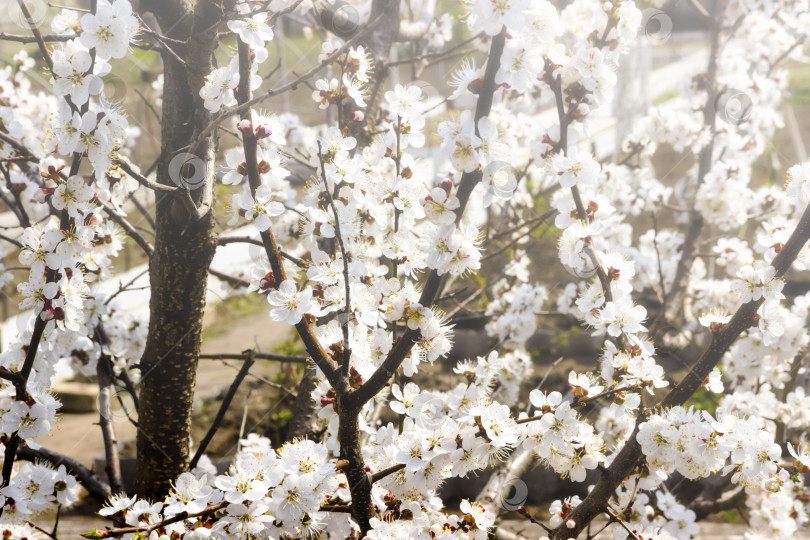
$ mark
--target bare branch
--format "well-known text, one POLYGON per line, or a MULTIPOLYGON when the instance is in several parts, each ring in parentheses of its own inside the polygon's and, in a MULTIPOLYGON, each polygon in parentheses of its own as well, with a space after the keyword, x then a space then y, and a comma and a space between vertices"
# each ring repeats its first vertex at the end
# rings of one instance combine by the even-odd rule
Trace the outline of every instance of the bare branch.
POLYGON ((718 499, 706 500, 708 499, 698 499, 689 504, 688 508, 694 511, 696 516, 695 520, 699 521, 711 515, 740 507, 745 504, 746 497, 745 488, 740 488, 732 494, 718 499))
POLYGON ((44 59, 50 71, 53 71, 53 62, 49 52, 45 44, 45 40, 40 32, 25 0, 17 0, 20 8, 32 32, 44 59))
MULTIPOLYGON (((30 36, 10 34, 4 32, 0 32, 0 41, 6 41, 15 42, 23 44, 37 43, 38 41, 35 36, 30 36)), ((73 35, 43 35, 42 38, 43 42, 66 42, 72 40, 79 36, 73 35)))
MULTIPOLYGON (((322 61, 322 62, 294 80, 275 89, 272 89, 258 96, 248 100, 231 109, 224 111, 218 116, 212 120, 210 124, 198 134, 194 141, 188 146, 193 153, 202 140, 213 132, 219 124, 234 114, 241 114, 249 110, 252 106, 272 97, 291 90, 295 90, 302 83, 309 80, 335 61, 350 48, 358 44, 365 34, 361 32, 347 42, 330 56, 322 61)), ((380 15, 368 25, 368 29, 372 28, 384 18, 380 15)))
POLYGON ((123 158, 119 156, 116 161, 122 170, 128 175, 134 179, 140 184, 154 191, 158 192, 171 193, 175 192, 180 188, 173 186, 168 186, 154 182, 150 180, 135 170, 130 163, 129 163, 123 158))
POLYGON ((91 496, 100 500, 106 500, 111 494, 109 486, 101 480, 89 469, 74 459, 42 447, 34 449, 26 445, 20 448, 17 454, 17 458, 28 461, 42 460, 49 463, 56 467, 63 465, 69 473, 74 475, 91 496))
POLYGON ((154 531, 157 531, 171 524, 181 522, 191 518, 208 516, 215 513, 229 504, 226 500, 213 505, 210 505, 200 512, 190 513, 184 511, 174 516, 148 526, 143 526, 112 528, 97 530, 81 536, 96 539, 118 537, 129 534, 142 533, 147 537, 154 531))
POLYGON ((252 355, 254 359, 263 360, 270 360, 285 363, 306 363, 308 359, 302 356, 290 356, 267 353, 262 353, 251 350, 240 353, 199 354, 199 359, 222 360, 247 360, 248 354, 252 355))
POLYGON ((220 427, 230 405, 240 385, 248 373, 254 362, 253 352, 250 349, 242 353, 246 355, 242 366, 231 385, 225 396, 214 420, 211 426, 205 436, 202 440, 189 465, 189 469, 194 469, 197 465, 216 432, 220 427))
POLYGON ((112 414, 111 401, 113 390, 113 376, 112 367, 108 356, 102 355, 97 364, 97 373, 99 389, 99 424, 103 435, 106 463, 105 468, 113 494, 121 492, 123 486, 118 445, 114 427, 111 421, 112 414))

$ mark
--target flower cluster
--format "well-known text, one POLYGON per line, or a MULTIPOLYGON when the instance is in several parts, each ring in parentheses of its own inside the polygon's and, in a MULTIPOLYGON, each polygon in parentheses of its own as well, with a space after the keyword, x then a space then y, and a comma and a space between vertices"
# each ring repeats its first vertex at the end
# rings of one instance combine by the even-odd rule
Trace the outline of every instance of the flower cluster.
POLYGON ((49 510, 58 505, 68 508, 79 501, 81 487, 74 476, 67 473, 63 464, 56 469, 47 464, 39 463, 34 464, 26 463, 20 467, 9 485, 0 489, 0 496, 3 500, 4 508, 4 522, 19 526, 33 519, 36 515, 49 510))
MULTIPOLYGON (((796 442, 810 426, 810 399, 803 388, 810 295, 789 295, 777 262, 810 198, 810 162, 790 168, 787 190, 755 182, 761 157, 781 124, 781 104, 788 78, 776 61, 799 57, 810 15, 799 3, 780 0, 774 5, 728 3, 707 72, 683 77, 679 97, 662 101, 622 131, 621 158, 609 164, 594 141, 616 94, 633 94, 623 63, 635 51, 643 14, 632 1, 464 0, 470 47, 490 47, 485 63, 459 62, 446 100, 427 85, 389 76, 401 61, 420 73, 452 38, 453 17, 417 3, 393 40, 407 39, 419 57, 392 62, 380 57, 378 36, 364 40, 325 35, 312 77, 286 85, 311 89, 310 112, 324 115, 324 123, 313 126, 295 114, 251 110, 268 75, 269 43, 283 30, 276 20, 295 9, 297 21, 322 21, 339 15, 310 0, 241 1, 223 14, 216 66, 195 87, 211 130, 223 129, 216 180, 229 227, 247 227, 263 247, 243 273, 246 294, 263 295, 269 319, 296 327, 314 363, 317 382, 300 388, 302 403, 311 396, 317 431, 274 449, 266 439, 251 434, 226 473, 218 475, 208 459, 178 477, 165 500, 151 501, 116 494, 99 513, 127 527, 127 538, 210 540, 329 537, 478 539, 491 535, 499 510, 491 497, 462 500, 457 514, 447 514, 438 492, 445 481, 511 466, 518 452, 572 482, 588 482, 625 450, 640 452, 618 487, 597 511, 612 514, 607 533, 620 540, 629 537, 688 540, 697 534, 696 513, 663 482, 675 473, 694 480, 725 474, 745 492, 753 527, 767 538, 789 538, 808 521, 808 492, 800 475, 810 470, 810 455, 790 445, 793 465, 782 463, 782 443, 796 442), (684 407, 648 408, 679 374, 660 363, 661 351, 717 343, 733 333, 741 335, 693 384, 719 395, 713 412, 684 407), (555 330, 582 329, 599 351, 588 365, 574 365, 560 389, 533 388, 536 347, 529 342, 547 316, 555 330), (687 172, 657 177, 663 146, 698 156, 683 163, 687 172), (562 269, 551 277, 535 247, 554 235, 562 269), (445 385, 426 386, 451 352, 456 363, 445 385), (756 312, 749 322, 733 316, 741 305, 756 312), (486 351, 464 350, 474 333, 486 351)), ((104 83, 139 35, 139 20, 128 0, 98 0, 87 14, 65 9, 54 21, 50 95, 33 91, 33 59, 21 52, 0 73, 0 193, 21 225, 13 235, 24 278, 15 283, 21 312, 18 334, 2 344, 0 418, 3 445, 34 445, 55 423, 59 404, 49 389, 58 364, 90 377, 107 364, 122 382, 137 383, 148 322, 117 308, 114 290, 105 289, 127 234, 152 249, 125 217, 144 178, 128 158, 138 134, 121 106, 105 96, 104 83)), ((1 490, 6 537, 37 536, 21 526, 38 514, 78 500, 75 477, 39 463, 19 466, 1 490)), ((553 501, 549 526, 580 531, 590 495, 553 501)), ((810 249, 804 247, 791 265, 796 272, 810 268, 810 249)), ((169 56, 177 43, 151 32, 169 56)), ((363 8, 352 14, 370 22, 377 10, 363 8)), ((2 265, 0 283, 14 280, 2 265)), ((162 101, 162 77, 153 86, 162 101)))

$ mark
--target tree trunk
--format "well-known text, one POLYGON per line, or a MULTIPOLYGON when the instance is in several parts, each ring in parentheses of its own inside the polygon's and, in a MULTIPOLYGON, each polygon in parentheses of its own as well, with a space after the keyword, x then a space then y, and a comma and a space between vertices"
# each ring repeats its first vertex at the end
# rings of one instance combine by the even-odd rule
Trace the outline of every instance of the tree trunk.
MULTIPOLYGON (((216 248, 211 210, 199 218, 183 200, 187 194, 177 192, 159 196, 156 208, 156 241, 149 267, 151 291, 149 331, 141 366, 142 377, 140 395, 139 428, 137 438, 137 495, 155 500, 166 495, 174 479, 187 468, 189 459, 189 431, 209 267, 216 248)), ((187 147, 211 120, 198 93, 212 67, 217 28, 226 8, 214 0, 200 0, 195 4, 174 0, 155 0, 142 6, 155 14, 163 33, 174 40, 187 41, 185 46, 170 41, 172 48, 185 63, 179 61, 171 52, 163 51, 164 75, 161 157, 156 172, 159 183, 187 190, 196 205, 211 197, 215 175, 215 142, 213 138, 204 139, 197 149, 187 147)))

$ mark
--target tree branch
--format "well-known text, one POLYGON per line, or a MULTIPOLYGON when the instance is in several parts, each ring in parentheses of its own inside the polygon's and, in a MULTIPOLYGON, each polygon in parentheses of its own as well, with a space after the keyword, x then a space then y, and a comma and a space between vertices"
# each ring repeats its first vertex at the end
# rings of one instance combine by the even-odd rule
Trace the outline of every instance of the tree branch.
MULTIPOLYGON (((754 316, 765 299, 761 299, 742 304, 732 318, 719 333, 715 334, 710 344, 704 351, 688 373, 670 392, 661 404, 661 408, 669 408, 680 405, 690 398, 740 335, 753 325, 754 316)), ((636 426, 630 438, 618 453, 585 500, 575 508, 570 517, 576 524, 571 530, 563 526, 554 531, 554 538, 575 538, 593 518, 602 512, 607 506, 607 502, 621 482, 628 476, 642 457, 641 447, 636 439, 639 425, 648 417, 648 413, 639 416, 636 426)), ((805 210, 797 226, 781 251, 772 262, 775 273, 774 280, 783 277, 810 237, 810 205, 805 210)))
POLYGON ((237 374, 224 398, 213 422, 205 436, 202 440, 189 465, 189 469, 194 469, 197 465, 216 432, 220 427, 230 405, 239 387, 254 363, 254 355, 252 350, 247 350, 243 353, 245 357, 241 368, 237 374))
POLYGON ((250 350, 240 354, 236 353, 228 354, 229 353, 213 354, 200 354, 199 359, 222 360, 246 360, 250 354, 254 359, 263 360, 270 360, 285 363, 306 363, 308 357, 298 356, 290 356, 267 353, 263 353, 250 350))
POLYGON ((104 443, 106 463, 105 468, 112 493, 120 493, 123 486, 117 440, 114 427, 111 421, 112 412, 111 405, 111 397, 113 390, 113 376, 112 367, 108 356, 102 355, 99 359, 97 365, 97 373, 99 389, 99 424, 101 428, 104 443))
MULTIPOLYGON (((249 85, 240 85, 237 92, 237 102, 241 104, 234 110, 241 110, 241 120, 249 122, 250 129, 243 130, 243 147, 251 196, 255 198, 257 189, 261 186, 261 180, 258 168, 257 155, 257 140, 252 125, 252 113, 249 105, 254 101, 250 99, 250 90, 249 85)), ((305 346, 307 351, 335 389, 345 387, 343 378, 338 377, 337 369, 333 360, 325 353, 307 320, 303 317, 295 326, 305 346)), ((285 270, 281 258, 271 227, 259 233, 277 285, 287 279, 285 270)), ((248 45, 239 40, 239 64, 240 80, 249 80, 250 66, 250 58, 248 45)))
MULTIPOLYGON (((350 406, 358 410, 388 384, 390 378, 405 359, 420 336, 420 331, 408 329, 392 349, 384 361, 362 386, 348 396, 347 401, 350 406)), ((500 60, 505 44, 506 32, 504 29, 492 39, 487 65, 475 112, 475 128, 477 134, 479 121, 490 114, 495 88, 495 76, 500 67, 500 60)), ((481 179, 482 175, 480 170, 462 174, 457 194, 460 204, 456 211, 456 224, 460 221, 473 189, 481 179)), ((436 270, 431 270, 420 297, 420 304, 428 307, 439 294, 442 278, 436 270)))
POLYGON ((176 192, 179 188, 174 186, 169 186, 157 183, 150 180, 135 170, 129 162, 119 156, 116 161, 122 170, 128 175, 134 179, 143 186, 157 192, 170 193, 176 192))
POLYGON ((216 512, 230 504, 226 500, 213 505, 210 505, 200 512, 192 513, 184 511, 174 516, 148 526, 143 526, 112 528, 97 530, 82 535, 83 537, 95 540, 122 536, 128 534, 143 533, 145 537, 149 537, 152 531, 157 531, 171 524, 180 522, 191 518, 207 516, 216 512))
POLYGON ((26 445, 20 448, 17 454, 17 458, 28 461, 42 460, 49 463, 56 467, 63 465, 69 473, 74 475, 91 496, 100 500, 106 500, 111 494, 110 487, 96 476, 92 471, 74 459, 42 447, 34 449, 26 445))

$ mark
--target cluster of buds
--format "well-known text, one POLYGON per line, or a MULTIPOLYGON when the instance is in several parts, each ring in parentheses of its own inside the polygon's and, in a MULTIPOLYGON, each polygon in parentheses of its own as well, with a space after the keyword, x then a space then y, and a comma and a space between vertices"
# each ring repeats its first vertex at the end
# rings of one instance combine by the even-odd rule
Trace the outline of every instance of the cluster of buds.
POLYGON ((254 129, 252 122, 248 119, 242 119, 237 124, 237 130, 246 138, 255 138, 258 140, 264 139, 272 135, 272 128, 267 124, 261 124, 254 129))

